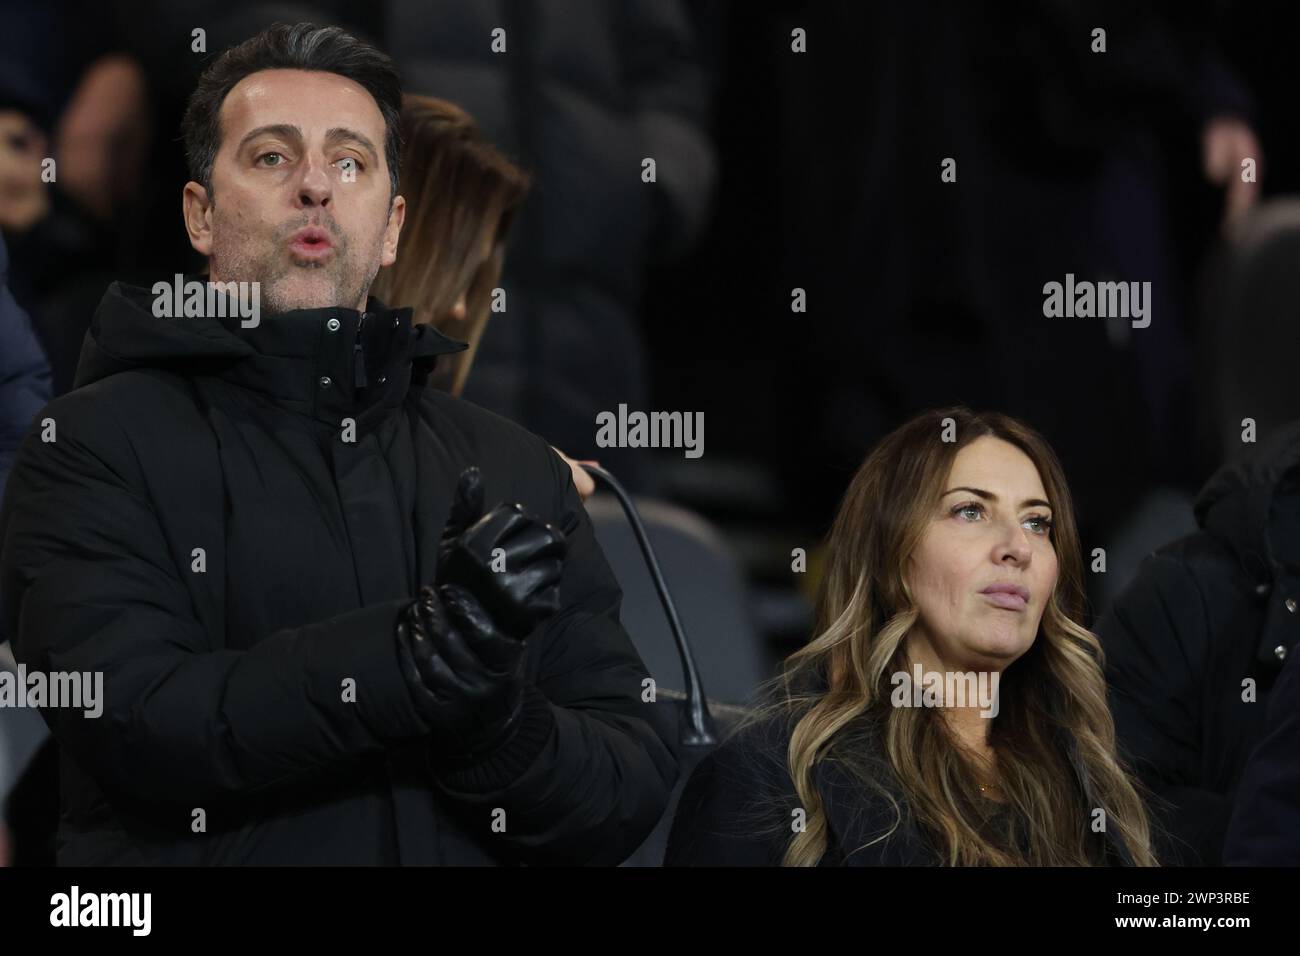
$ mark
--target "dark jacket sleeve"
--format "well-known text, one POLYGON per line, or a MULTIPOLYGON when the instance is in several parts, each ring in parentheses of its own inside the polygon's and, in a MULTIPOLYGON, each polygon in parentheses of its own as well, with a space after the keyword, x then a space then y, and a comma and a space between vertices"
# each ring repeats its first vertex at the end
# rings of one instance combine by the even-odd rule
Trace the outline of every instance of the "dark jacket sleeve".
POLYGON ((698 764, 682 792, 670 833, 664 866, 780 866, 793 832, 793 811, 799 803, 784 765, 785 747, 774 735, 771 727, 747 727, 722 744, 698 764))
POLYGON ((15 300, 8 287, 8 262, 3 237, 0 235, 0 496, 3 496, 6 481, 24 434, 39 410, 50 400, 52 390, 50 369, 29 318, 15 300))
POLYGON ((1264 737, 1249 759, 1237 792, 1225 847, 1224 862, 1229 865, 1270 866, 1300 866, 1300 662, 1300 653, 1293 652, 1270 692, 1264 737))
POLYGON ((1219 865, 1231 803, 1228 796, 1205 787, 1201 780, 1202 701, 1208 655, 1208 617, 1198 584, 1184 563, 1175 556, 1157 553, 1145 560, 1134 580, 1096 626, 1105 655, 1111 706, 1116 725, 1120 753, 1152 792, 1157 854, 1167 863, 1219 865))
POLYGON ((521 727, 514 737, 474 766, 452 770, 435 768, 436 787, 487 829, 492 808, 505 810, 504 831, 492 837, 509 843, 521 858, 535 862, 618 864, 636 849, 660 819, 677 776, 677 763, 669 745, 671 730, 661 719, 662 710, 643 700, 648 672, 619 621, 621 591, 596 541, 590 521, 578 497, 567 465, 545 445, 540 445, 554 502, 550 520, 559 524, 570 542, 561 583, 561 612, 528 639, 531 675, 521 727))
POLYGON ((394 627, 402 601, 381 604, 266 637, 247 650, 221 649, 197 620, 187 589, 155 512, 130 444, 96 385, 56 399, 44 412, 56 422, 55 440, 45 442, 33 431, 20 450, 0 521, 0 580, 6 624, 14 636, 15 657, 31 670, 102 674, 102 714, 86 717, 81 709, 45 707, 43 715, 62 748, 113 797, 201 807, 205 800, 233 799, 307 778, 348 760, 427 733, 400 670, 394 627), (355 703, 342 691, 348 678, 355 680, 355 703))

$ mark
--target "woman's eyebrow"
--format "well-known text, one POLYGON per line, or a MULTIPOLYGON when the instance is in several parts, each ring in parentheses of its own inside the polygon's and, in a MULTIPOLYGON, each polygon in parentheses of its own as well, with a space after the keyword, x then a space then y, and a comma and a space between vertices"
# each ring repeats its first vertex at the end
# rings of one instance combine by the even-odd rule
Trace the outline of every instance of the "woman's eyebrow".
MULTIPOLYGON (((999 497, 995 494, 986 490, 965 486, 958 486, 943 493, 943 496, 962 491, 970 493, 987 500, 996 502, 999 497)), ((1051 504, 1043 499, 1025 499, 1019 507, 1041 506, 1051 508, 1051 504)))

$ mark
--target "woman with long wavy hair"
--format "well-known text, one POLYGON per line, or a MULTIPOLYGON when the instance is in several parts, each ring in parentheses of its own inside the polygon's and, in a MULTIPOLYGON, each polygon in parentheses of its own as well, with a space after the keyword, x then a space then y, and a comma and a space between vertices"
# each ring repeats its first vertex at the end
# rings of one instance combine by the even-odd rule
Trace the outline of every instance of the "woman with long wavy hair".
POLYGON ((928 412, 899 427, 875 448, 853 478, 828 538, 828 566, 819 591, 815 638, 789 658, 755 715, 698 766, 683 794, 670 838, 667 865, 1046 865, 1153 864, 1146 811, 1131 776, 1118 762, 1097 640, 1082 624, 1084 594, 1080 548, 1070 497, 1060 464, 1043 437, 1007 416, 954 408, 928 412))

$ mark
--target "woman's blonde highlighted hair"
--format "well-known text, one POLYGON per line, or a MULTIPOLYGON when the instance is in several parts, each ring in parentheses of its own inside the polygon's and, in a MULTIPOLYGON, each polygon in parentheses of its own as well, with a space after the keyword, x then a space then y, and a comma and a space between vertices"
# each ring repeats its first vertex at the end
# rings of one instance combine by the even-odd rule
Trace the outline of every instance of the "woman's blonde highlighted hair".
POLYGON ((792 728, 786 762, 807 819, 805 829, 793 835, 783 858, 786 865, 816 865, 828 849, 827 820, 813 774, 819 761, 836 760, 867 788, 886 797, 896 810, 895 826, 872 843, 894 832, 907 812, 948 865, 1087 865, 1102 862, 1106 835, 1096 830, 1098 820, 1137 865, 1153 865, 1146 811, 1132 779, 1116 758, 1114 725, 1107 704, 1100 643, 1081 623, 1084 609, 1083 570, 1073 509, 1061 466, 1045 439, 1024 424, 998 413, 977 414, 960 407, 923 413, 891 433, 870 454, 850 483, 827 541, 827 565, 817 598, 815 639, 787 659, 755 721, 778 717, 792 728), (1054 512, 1051 539, 1058 558, 1058 578, 1033 646, 1001 675, 999 713, 990 727, 1012 831, 1004 841, 991 834, 983 802, 968 796, 978 792, 978 778, 949 733, 940 710, 890 706, 891 674, 909 670, 903 643, 919 616, 904 573, 935 510, 958 451, 982 436, 997 437, 1021 449, 1035 464, 1054 512), (888 782, 853 741, 866 725, 887 765, 888 782))

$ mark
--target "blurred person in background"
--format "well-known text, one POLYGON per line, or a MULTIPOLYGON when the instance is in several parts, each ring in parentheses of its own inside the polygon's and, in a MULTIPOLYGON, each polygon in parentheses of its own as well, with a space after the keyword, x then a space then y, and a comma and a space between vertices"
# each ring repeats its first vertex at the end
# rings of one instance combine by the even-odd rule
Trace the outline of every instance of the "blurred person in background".
MULTIPOLYGON (((1273 199, 1248 212, 1231 230, 1204 282, 1199 411, 1206 446, 1214 449, 1218 464, 1185 511, 1191 528, 1156 543, 1095 627, 1107 649, 1107 675, 1121 748, 1153 794, 1152 812, 1161 823, 1162 860, 1191 865, 1220 865, 1232 816, 1251 825, 1238 800, 1252 752, 1269 734, 1266 714, 1286 719, 1282 673, 1296 653, 1300 590, 1300 389, 1292 370, 1300 336, 1293 312, 1300 293, 1300 199, 1273 199)), ((1266 814, 1253 819, 1263 829, 1271 824, 1266 814)))
POLYGON ((70 390, 90 314, 113 278, 133 278, 141 250, 154 247, 140 231, 140 202, 154 185, 146 174, 153 144, 149 81, 131 49, 133 41, 120 15, 126 4, 59 0, 15 0, 6 6, 5 31, 0 36, 0 226, 8 241, 13 274, 11 291, 30 316, 49 361, 56 395, 70 390))
POLYGON ((1263 726, 1260 740, 1244 770, 1226 835, 1224 857, 1227 865, 1268 866, 1300 866, 1300 708, 1300 654, 1292 654, 1278 677, 1263 726))
MULTIPOLYGON (((430 385, 460 397, 492 311, 492 299, 501 274, 509 229, 530 187, 529 177, 494 148, 468 113, 447 100, 415 94, 404 95, 402 114, 402 191, 408 208, 395 264, 378 275, 372 291, 380 300, 412 306, 415 324, 429 324, 448 337, 467 344, 465 351, 440 357, 430 377, 430 385)), ((592 479, 579 464, 560 453, 571 469, 575 485, 584 499, 595 489, 592 479)))
POLYGON ((0 497, 2 497, 11 467, 25 433, 39 411, 52 397, 50 370, 30 321, 9 290, 9 262, 4 238, 0 234, 0 497))
MULTIPOLYGON (((119 37, 103 4, 68 0, 14 0, 5 6, 5 30, 0 32, 0 498, 20 442, 34 416, 53 396, 69 390, 90 316, 112 276, 106 268, 118 258, 117 230, 135 199, 141 168, 143 82, 140 71, 120 51, 119 37)), ((9 832, 1 853, 9 864, 52 864, 58 811, 57 749, 36 710, 0 708, 0 808, 9 832)), ((15 664, 0 608, 0 666, 12 670, 15 664)))
POLYGON ((1266 715, 1285 663, 1296 653, 1297 603, 1300 597, 1300 423, 1294 422, 1228 462, 1206 484, 1194 505, 1198 531, 1158 548, 1096 626, 1107 650, 1107 676, 1122 751, 1153 794, 1152 810, 1161 823, 1161 858, 1174 864, 1221 866, 1226 833, 1246 764, 1265 734, 1266 715))
MULTIPOLYGON (((1215 473, 1195 501, 1196 531, 1155 551, 1096 626, 1106 649, 1106 672, 1122 750, 1153 793, 1152 809, 1161 823, 1161 857, 1176 865, 1221 866, 1227 833, 1251 753, 1269 733, 1267 714, 1287 720, 1288 702, 1272 700, 1284 687, 1280 674, 1296 651, 1296 618, 1300 590, 1300 424, 1293 421, 1256 447, 1248 446, 1215 473)), ((1251 825, 1238 806, 1239 819, 1251 825)))
MULTIPOLYGON (((49 367, 29 320, 8 290, 8 259, 4 239, 0 234, 0 503, 3 499, 8 476, 22 439, 41 409, 52 398, 49 367)), ((37 714, 32 710, 3 707, 0 711, 0 865, 8 865, 16 855, 21 860, 27 853, 29 835, 39 842, 40 836, 28 830, 48 831, 11 803, 13 789, 29 764, 31 757, 48 735, 37 714), (14 840, 9 835, 10 826, 16 831, 14 840)), ((0 609, 0 669, 12 671, 15 666, 4 625, 5 616, 0 609)), ((57 799, 57 794, 47 787, 45 793, 47 798, 57 799)))
POLYGON ((484 331, 465 397, 524 425, 577 459, 599 458, 634 491, 654 490, 651 458, 638 450, 596 446, 596 415, 626 403, 630 409, 648 409, 651 396, 642 313, 649 268, 688 251, 708 220, 717 171, 711 129, 710 54, 702 46, 692 6, 679 0, 513 0, 491 5, 469 0, 391 0, 382 7, 380 31, 386 48, 400 66, 408 90, 452 100, 473 116, 490 141, 528 170, 536 186, 514 225, 511 253, 502 278, 508 306, 484 331), (655 182, 643 181, 645 159, 655 162, 655 182))

